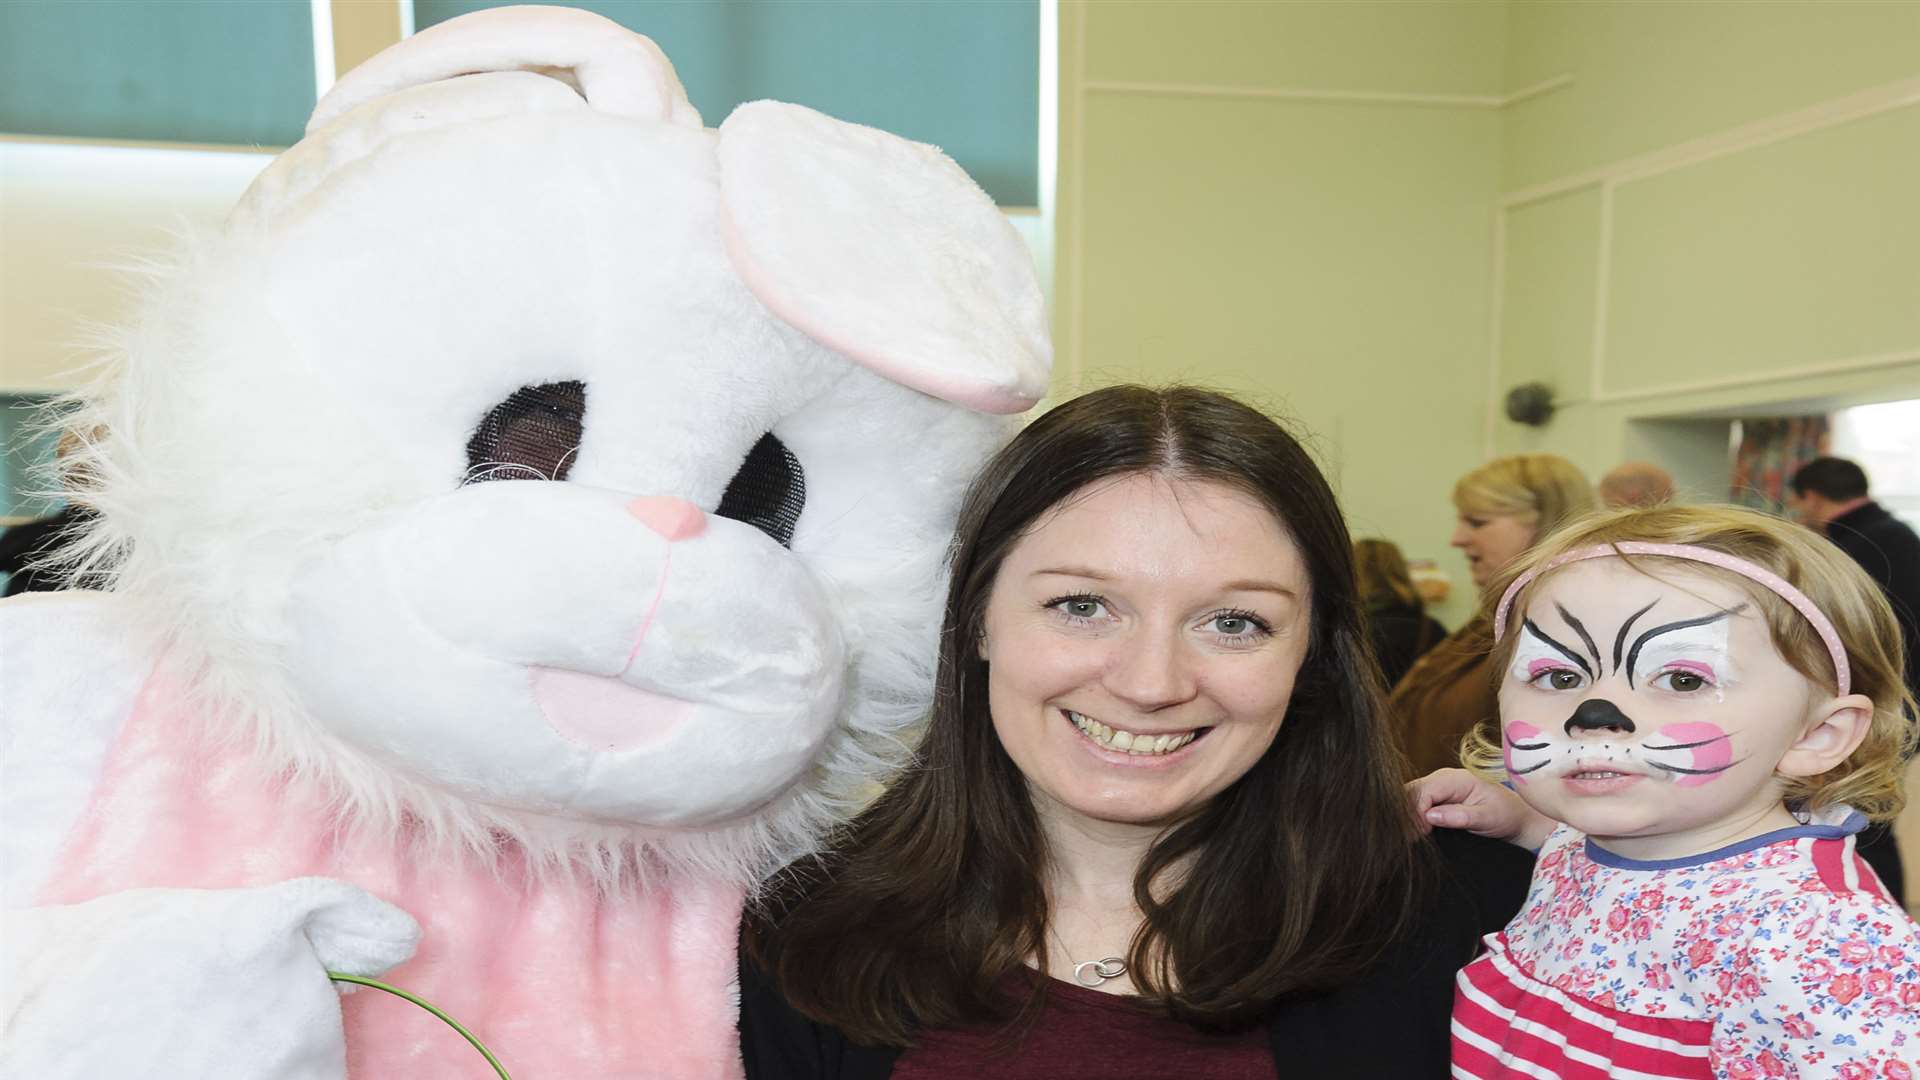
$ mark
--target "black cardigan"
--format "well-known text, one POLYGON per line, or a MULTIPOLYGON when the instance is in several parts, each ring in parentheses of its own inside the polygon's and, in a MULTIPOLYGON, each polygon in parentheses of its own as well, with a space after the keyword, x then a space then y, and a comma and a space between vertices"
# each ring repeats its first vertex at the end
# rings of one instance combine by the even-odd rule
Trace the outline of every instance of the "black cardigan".
MULTIPOLYGON (((1449 1028, 1455 973, 1474 956, 1480 937, 1502 928, 1519 911, 1531 878, 1532 856, 1513 845, 1439 829, 1434 835, 1444 871, 1431 899, 1421 905, 1413 927, 1378 966, 1353 985, 1279 1007, 1267 1026, 1279 1077, 1309 1080, 1416 1080, 1449 1076, 1449 1028)), ((899 1049, 856 1045, 832 1028, 813 1022, 790 1008, 762 974, 742 959, 740 1033, 748 1080, 883 1080, 890 1075, 899 1049)))

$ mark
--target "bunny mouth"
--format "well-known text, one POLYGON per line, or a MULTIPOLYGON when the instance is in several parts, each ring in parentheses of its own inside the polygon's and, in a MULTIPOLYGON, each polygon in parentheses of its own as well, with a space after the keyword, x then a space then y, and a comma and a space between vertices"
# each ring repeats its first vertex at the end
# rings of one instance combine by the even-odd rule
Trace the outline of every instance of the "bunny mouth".
POLYGON ((670 736, 695 706, 692 702, 640 689, 618 679, 556 668, 532 667, 531 682, 534 699, 552 730, 571 743, 598 752, 615 752, 638 748, 670 736))

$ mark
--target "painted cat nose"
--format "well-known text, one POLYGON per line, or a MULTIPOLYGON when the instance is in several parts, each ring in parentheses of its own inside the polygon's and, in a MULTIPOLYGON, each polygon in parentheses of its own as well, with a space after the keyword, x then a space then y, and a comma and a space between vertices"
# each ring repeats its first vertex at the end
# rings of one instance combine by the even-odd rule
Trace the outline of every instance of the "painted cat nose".
POLYGON ((674 497, 657 496, 637 498, 628 503, 626 508, 629 513, 648 527, 669 541, 676 541, 697 537, 706 527, 706 514, 689 501, 674 497))
POLYGON ((1579 731, 1610 730, 1626 734, 1634 733, 1635 727, 1634 722, 1611 702, 1600 698, 1583 701, 1564 725, 1564 729, 1569 736, 1579 731))

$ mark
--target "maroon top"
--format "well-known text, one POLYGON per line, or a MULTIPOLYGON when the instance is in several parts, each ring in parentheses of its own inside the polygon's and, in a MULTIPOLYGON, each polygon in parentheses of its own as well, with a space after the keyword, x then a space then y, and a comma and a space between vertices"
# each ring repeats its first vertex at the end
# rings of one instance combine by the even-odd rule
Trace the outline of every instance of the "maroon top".
POLYGON ((1262 1027, 1232 1036, 1209 1035, 1177 1022, 1141 1011, 1131 998, 1106 993, 1058 980, 1048 979, 1044 1006, 1035 1024, 1018 1043, 1009 1046, 1000 1027, 953 1029, 920 1032, 917 1045, 899 1055, 891 1075, 894 1080, 1055 1080, 1064 1075, 1097 1077, 1101 1080, 1163 1080, 1168 1077, 1204 1076, 1212 1080, 1274 1080, 1277 1074, 1268 1030, 1262 1027))

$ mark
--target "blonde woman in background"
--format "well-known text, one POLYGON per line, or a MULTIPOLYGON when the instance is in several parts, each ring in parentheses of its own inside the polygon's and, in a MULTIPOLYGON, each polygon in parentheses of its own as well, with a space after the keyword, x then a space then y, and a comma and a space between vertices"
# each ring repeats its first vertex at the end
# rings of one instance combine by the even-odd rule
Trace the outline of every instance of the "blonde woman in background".
POLYGON ((1444 627, 1425 612, 1424 604, 1413 583, 1402 551, 1390 541, 1367 537, 1354 542, 1355 564, 1360 599, 1368 614, 1369 637, 1387 687, 1391 688, 1406 674, 1416 660, 1441 642, 1448 635, 1444 627))
MULTIPOLYGON (((1595 508, 1593 489, 1585 477, 1571 462, 1552 454, 1524 454, 1498 458, 1462 476, 1451 495, 1458 517, 1451 544, 1466 555, 1474 585, 1483 590, 1499 571, 1568 520, 1595 508)), ((1464 734, 1497 712, 1489 656, 1493 644, 1488 613, 1484 610, 1420 659, 1393 689, 1390 708, 1414 777, 1458 764, 1457 749, 1464 734)))

